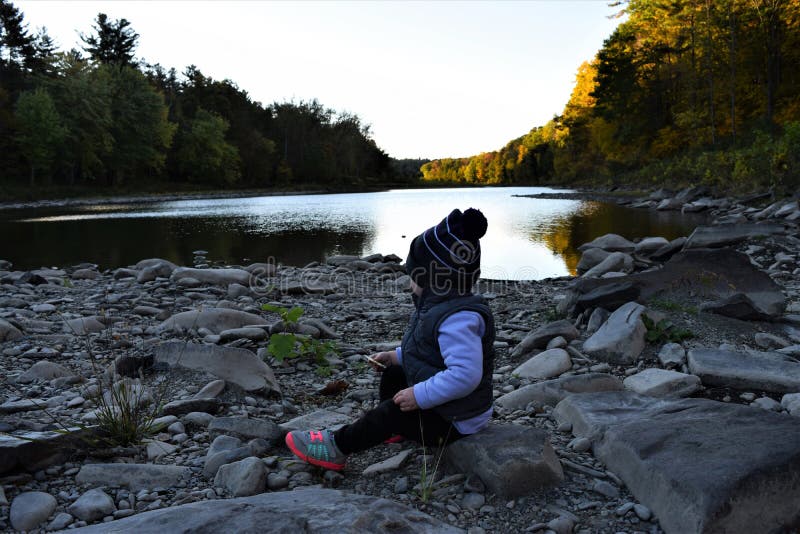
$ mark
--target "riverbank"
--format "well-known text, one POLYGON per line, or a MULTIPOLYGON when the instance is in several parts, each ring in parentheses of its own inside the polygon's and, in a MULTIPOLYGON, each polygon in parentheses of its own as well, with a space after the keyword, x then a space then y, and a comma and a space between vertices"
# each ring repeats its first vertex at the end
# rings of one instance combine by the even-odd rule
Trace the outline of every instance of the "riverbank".
POLYGON ((364 363, 362 356, 398 345, 412 306, 400 258, 378 254, 363 258, 338 256, 303 268, 267 265, 209 265, 201 250, 189 268, 153 258, 125 268, 98 270, 92 263, 22 273, 0 263, 0 371, 3 375, 0 468, 0 529, 79 526, 113 521, 116 528, 149 532, 168 522, 217 521, 240 527, 257 510, 271 510, 270 523, 297 521, 313 527, 326 521, 379 531, 385 523, 415 531, 452 531, 677 532, 713 530, 725 524, 742 531, 768 531, 796 522, 800 438, 800 322, 800 208, 793 202, 753 205, 681 192, 667 197, 624 200, 643 209, 706 209, 715 223, 670 242, 657 236, 632 242, 610 234, 583 246, 579 276, 528 282, 480 281, 477 288, 489 301, 496 318, 495 416, 491 429, 444 451, 407 442, 383 445, 352 456, 342 474, 297 463, 281 440, 291 428, 336 426, 356 418, 376 402, 378 378, 364 363), (158 409, 159 427, 142 446, 115 447, 63 442, 63 435, 46 433, 61 426, 97 425, 100 394, 112 387, 109 380, 133 390, 158 409), (338 348, 324 363, 308 356, 278 361, 267 350, 269 335, 284 330, 278 314, 261 310, 263 304, 303 308, 300 331, 338 348), (246 506, 233 507, 234 498, 253 494, 246 506), (282 514, 294 494, 290 518, 282 514))

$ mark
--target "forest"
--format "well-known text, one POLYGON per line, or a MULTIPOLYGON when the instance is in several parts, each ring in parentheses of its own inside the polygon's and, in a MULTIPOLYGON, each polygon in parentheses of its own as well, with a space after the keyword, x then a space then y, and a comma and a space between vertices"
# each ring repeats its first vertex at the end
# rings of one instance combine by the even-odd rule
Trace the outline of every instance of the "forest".
POLYGON ((470 157, 435 160, 422 165, 424 181, 475 184, 552 184, 636 187, 643 188, 666 185, 704 184, 722 191, 766 189, 795 193, 800 187, 800 3, 796 0, 632 0, 614 3, 626 17, 591 61, 579 66, 573 91, 562 113, 495 151, 470 157))
POLYGON ((394 169, 405 170, 402 162, 393 162, 373 141, 369 127, 357 115, 328 109, 317 101, 283 102, 264 105, 254 100, 231 80, 213 80, 192 64, 179 74, 175 69, 136 60, 138 35, 126 19, 113 20, 100 12, 88 32, 81 33, 82 49, 60 51, 44 29, 31 33, 21 11, 8 0, 0 0, 0 176, 0 198, 34 198, 50 191, 67 196, 82 193, 108 194, 120 191, 147 191, 249 188, 260 189, 279 188, 283 189, 365 187, 391 179, 394 169))

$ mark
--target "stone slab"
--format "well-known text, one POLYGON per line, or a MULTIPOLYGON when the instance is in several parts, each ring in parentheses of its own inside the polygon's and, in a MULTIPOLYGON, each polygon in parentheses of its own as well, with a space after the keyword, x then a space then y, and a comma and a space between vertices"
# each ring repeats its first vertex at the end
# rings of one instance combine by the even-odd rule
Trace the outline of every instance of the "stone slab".
POLYGON ((115 463, 111 464, 86 464, 82 466, 75 479, 76 483, 96 486, 125 487, 134 491, 159 487, 171 487, 187 481, 191 475, 191 468, 178 466, 149 464, 128 464, 115 463))
MULTIPOLYGON (((311 488, 291 491, 267 493, 250 497, 198 502, 139 514, 113 522, 113 532, 120 534, 156 534, 173 533, 214 534, 233 531, 243 534, 256 534, 264 532, 343 533, 355 534, 365 532, 387 534, 402 532, 425 534, 452 534, 464 532, 426 514, 390 500, 329 489, 311 488)), ((109 524, 99 524, 74 530, 74 532, 104 534, 109 532, 109 524)))
POLYGON ((754 389, 780 393, 791 393, 800 391, 800 364, 789 357, 779 353, 751 353, 737 352, 719 349, 692 349, 687 354, 689 370, 700 378, 704 385, 728 387, 739 389, 754 389))
POLYGON ((620 478, 639 501, 652 509, 667 534, 725 532, 775 532, 784 527, 797 526, 800 514, 800 419, 755 408, 703 399, 666 400, 639 395, 632 392, 605 392, 569 396, 552 412, 558 423, 571 423, 574 435, 592 439, 594 455, 620 478))
POLYGON ((524 409, 528 404, 533 403, 540 407, 547 405, 554 406, 569 395, 580 393, 606 391, 617 391, 623 389, 623 384, 620 379, 612 375, 600 373, 588 373, 588 374, 569 376, 528 385, 501 396, 495 400, 495 406, 510 411, 524 409))

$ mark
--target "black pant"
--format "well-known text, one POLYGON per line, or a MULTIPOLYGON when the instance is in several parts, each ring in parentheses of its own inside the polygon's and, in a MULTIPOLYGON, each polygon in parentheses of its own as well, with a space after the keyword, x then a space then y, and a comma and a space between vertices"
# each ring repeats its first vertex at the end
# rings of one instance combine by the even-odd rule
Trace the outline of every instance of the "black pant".
POLYGON ((361 451, 379 444, 394 435, 399 435, 418 442, 428 447, 440 446, 463 437, 452 424, 432 410, 416 410, 404 412, 392 401, 394 394, 408 386, 401 366, 390 366, 382 374, 379 392, 380 404, 375 408, 369 411, 357 421, 338 430, 334 434, 336 444, 343 453, 349 454, 361 451))

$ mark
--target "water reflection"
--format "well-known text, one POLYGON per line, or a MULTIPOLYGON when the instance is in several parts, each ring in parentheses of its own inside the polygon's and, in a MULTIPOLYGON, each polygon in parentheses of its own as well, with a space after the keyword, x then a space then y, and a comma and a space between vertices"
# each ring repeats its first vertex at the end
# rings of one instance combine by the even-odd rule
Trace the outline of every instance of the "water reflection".
POLYGON ((333 254, 393 253, 405 257, 411 238, 437 222, 453 208, 480 208, 489 219, 489 229, 483 241, 483 275, 490 278, 535 279, 575 273, 581 244, 611 231, 631 238, 660 235, 669 239, 687 234, 703 219, 671 213, 631 210, 601 203, 566 200, 519 198, 512 195, 548 192, 548 188, 478 188, 470 189, 403 190, 374 193, 196 200, 0 211, 1 258, 11 260, 19 269, 50 265, 64 266, 86 261, 97 263, 104 268, 128 265, 146 257, 163 257, 180 264, 191 264, 193 250, 207 249, 210 259, 234 263, 272 259, 287 265, 304 265, 333 254))

